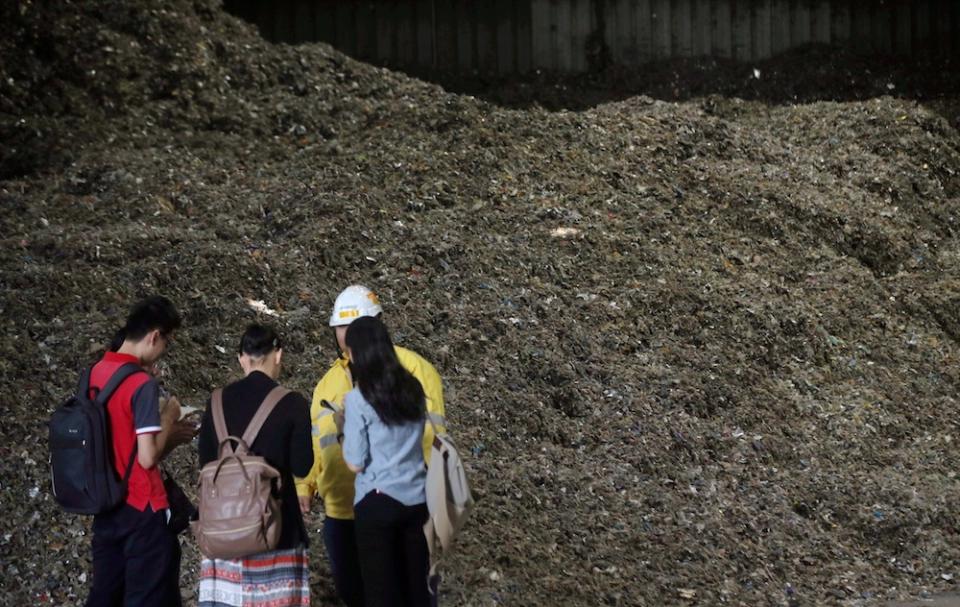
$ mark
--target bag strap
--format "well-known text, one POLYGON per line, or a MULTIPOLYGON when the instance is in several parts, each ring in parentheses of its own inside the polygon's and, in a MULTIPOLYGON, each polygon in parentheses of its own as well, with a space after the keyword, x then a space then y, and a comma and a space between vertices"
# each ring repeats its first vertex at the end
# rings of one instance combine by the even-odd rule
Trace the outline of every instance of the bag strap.
POLYGON ((439 436, 440 434, 438 430, 436 425, 430 415, 428 411, 425 415, 429 424, 433 431, 435 437, 439 436))
POLYGON ((280 401, 283 398, 291 391, 278 385, 269 392, 251 420, 241 438, 246 445, 252 445, 267 418, 280 401))
MULTIPOLYGON (((227 430, 223 406, 222 393, 222 388, 218 388, 213 391, 211 399, 211 405, 213 421, 218 445, 220 446, 218 450, 218 459, 221 455, 221 452, 223 447, 222 443, 229 437, 227 430)), ((228 447, 232 455, 235 451, 233 446, 228 443, 228 447)))
POLYGON ((242 446, 242 453, 249 453, 249 446, 244 443, 241 438, 234 435, 230 435, 225 438, 218 444, 217 455, 216 459, 219 460, 224 457, 223 449, 228 446, 232 451, 226 456, 234 455, 242 446), (236 443, 237 447, 233 447, 232 443, 236 443))
POLYGON ((77 396, 88 399, 90 395, 90 376, 92 371, 92 367, 88 367, 82 372, 78 381, 76 392, 77 396))
POLYGON ((436 588, 439 584, 440 580, 439 568, 450 550, 443 552, 441 542, 436 532, 432 514, 422 528, 425 536, 428 549, 428 558, 429 568, 427 576, 427 583, 431 595, 436 595, 436 588))
MULTIPOLYGON (((432 587, 430 583, 437 573, 437 569, 443 556, 440 551, 440 541, 435 528, 434 518, 432 512, 423 528, 428 547, 430 568, 428 574, 428 587, 432 587)), ((433 431, 434 435, 432 443, 433 448, 442 453, 443 445, 439 439, 440 434, 434 421, 427 411, 426 419, 433 431)), ((447 473, 444 469, 444 477, 447 473)))
MULTIPOLYGON (((132 362, 128 362, 119 367, 110 378, 105 386, 99 392, 95 400, 95 404, 102 406, 106 404, 110 398, 123 382, 131 376, 139 372, 145 372, 140 366, 132 362)), ((89 387, 89 378, 90 370, 85 373, 86 382, 89 387)))
MULTIPOLYGON (((139 372, 144 372, 140 366, 129 361, 120 366, 110 378, 104 388, 98 392, 94 402, 97 406, 105 406, 113 394, 126 379, 139 372)), ((122 481, 126 486, 132 473, 133 466, 138 450, 138 443, 135 436, 133 447, 130 454, 122 481)), ((90 379, 92 368, 87 368, 80 378, 78 386, 78 393, 89 396, 90 384, 90 379)))
POLYGON ((124 485, 128 485, 127 484, 132 473, 133 465, 136 458, 137 453, 138 449, 138 443, 136 435, 135 437, 134 444, 128 461, 123 480, 124 485))

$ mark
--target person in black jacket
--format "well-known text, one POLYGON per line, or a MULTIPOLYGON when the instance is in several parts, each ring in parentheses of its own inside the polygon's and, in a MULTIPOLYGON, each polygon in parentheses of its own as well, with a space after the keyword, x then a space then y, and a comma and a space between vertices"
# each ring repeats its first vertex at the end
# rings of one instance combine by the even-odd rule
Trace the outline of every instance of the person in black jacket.
MULTIPOLYGON (((306 476, 313 464, 309 404, 302 395, 292 392, 284 397, 270 414, 250 448, 254 454, 262 457, 282 474, 280 491, 282 520, 280 537, 276 550, 235 560, 203 559, 201 566, 199 600, 200 607, 222 607, 256 605, 268 600, 271 606, 302 605, 309 604, 309 573, 307 561, 308 538, 297 499, 293 476, 306 476)), ((248 327, 240 342, 238 359, 246 377, 225 387, 223 391, 224 414, 229 435, 241 436, 268 393, 276 386, 281 369, 282 347, 279 335, 270 327, 255 324, 248 327)), ((209 403, 201 424, 198 450, 201 467, 217 459, 219 446, 209 403)))

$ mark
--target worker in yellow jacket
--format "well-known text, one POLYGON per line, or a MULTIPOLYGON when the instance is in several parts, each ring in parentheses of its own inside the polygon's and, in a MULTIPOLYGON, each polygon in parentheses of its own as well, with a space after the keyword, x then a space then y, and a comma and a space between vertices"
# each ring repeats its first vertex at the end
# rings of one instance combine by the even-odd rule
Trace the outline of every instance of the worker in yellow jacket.
MULTIPOLYGON (((314 465, 307 477, 297 480, 297 490, 302 512, 309 512, 314 494, 322 498, 325 514, 323 537, 338 594, 349 607, 363 607, 363 590, 353 525, 354 475, 344 463, 341 449, 344 397, 353 387, 348 359, 344 353, 346 329, 352 321, 363 316, 381 316, 382 308, 376 295, 365 286, 353 285, 341 292, 335 301, 329 324, 334 329, 339 356, 314 389, 311 410, 313 433, 314 465)), ((446 430, 441 379, 433 365, 413 351, 397 346, 396 351, 400 363, 419 380, 425 393, 428 421, 425 425, 423 440, 424 458, 428 465, 434 434, 430 421, 442 432, 446 430)))

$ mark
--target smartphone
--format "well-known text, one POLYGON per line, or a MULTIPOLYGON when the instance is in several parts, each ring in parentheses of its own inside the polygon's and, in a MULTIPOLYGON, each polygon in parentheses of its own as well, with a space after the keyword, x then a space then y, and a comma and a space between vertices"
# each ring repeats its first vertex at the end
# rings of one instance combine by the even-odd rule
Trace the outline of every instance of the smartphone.
POLYGON ((181 416, 178 420, 191 423, 196 429, 199 429, 201 425, 201 419, 203 411, 201 409, 187 405, 181 405, 181 416))
POLYGON ((201 412, 199 408, 191 406, 181 403, 180 414, 180 420, 183 420, 191 416, 199 415, 201 412))

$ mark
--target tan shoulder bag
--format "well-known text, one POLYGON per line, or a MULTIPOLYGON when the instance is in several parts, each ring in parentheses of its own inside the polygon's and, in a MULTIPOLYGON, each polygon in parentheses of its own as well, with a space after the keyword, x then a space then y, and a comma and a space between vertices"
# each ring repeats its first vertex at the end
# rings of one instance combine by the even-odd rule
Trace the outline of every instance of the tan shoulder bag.
POLYGON ((198 514, 198 520, 191 522, 191 528, 202 553, 209 558, 235 559, 276 549, 282 524, 280 504, 273 490, 275 482, 278 490, 281 482, 280 473, 261 457, 251 454, 249 449, 267 418, 279 402, 290 391, 278 385, 267 396, 256 412, 241 438, 227 435, 222 398, 222 389, 214 390, 212 397, 212 414, 219 446, 218 459, 205 465, 200 472, 198 514), (238 444, 235 449, 230 443, 238 444))

